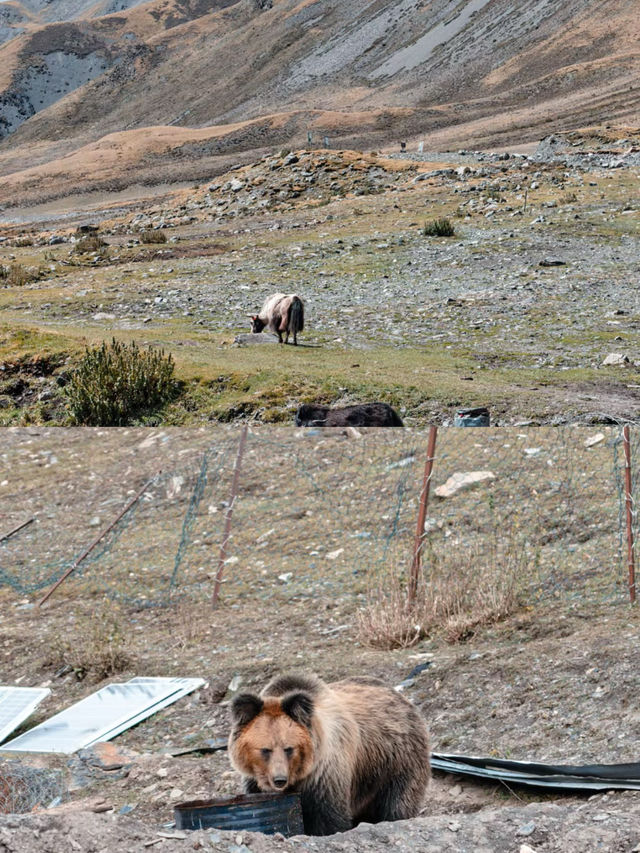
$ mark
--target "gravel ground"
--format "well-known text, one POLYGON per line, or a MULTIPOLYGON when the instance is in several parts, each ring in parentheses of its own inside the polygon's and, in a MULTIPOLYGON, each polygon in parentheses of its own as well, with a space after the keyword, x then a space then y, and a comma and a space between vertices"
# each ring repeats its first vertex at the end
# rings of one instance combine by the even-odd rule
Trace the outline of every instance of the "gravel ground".
POLYGON ((226 853, 291 853, 295 851, 350 851, 395 849, 402 853, 419 850, 426 853, 446 851, 482 853, 584 853, 591 851, 630 853, 637 851, 640 840, 640 794, 630 793, 615 797, 599 795, 579 803, 538 803, 484 810, 476 813, 427 817, 392 824, 362 825, 354 830, 327 838, 312 839, 302 836, 286 839, 243 832, 157 830, 131 818, 87 813, 0 818, 0 849, 5 853, 41 853, 66 849, 82 851, 141 851, 152 849, 172 852, 200 849, 226 853))
MULTIPOLYGON (((360 349, 383 345, 438 346, 471 353, 481 367, 497 363, 514 366, 568 368, 600 365, 612 347, 627 351, 631 358, 640 358, 637 348, 640 296, 630 285, 640 272, 639 211, 624 187, 637 179, 637 167, 625 161, 625 170, 564 170, 555 165, 510 158, 499 172, 495 158, 485 167, 486 154, 445 155, 449 162, 471 162, 464 173, 435 178, 436 187, 422 192, 412 173, 396 175, 376 169, 376 196, 362 196, 362 216, 340 207, 330 214, 310 216, 279 194, 298 190, 295 181, 316 173, 309 163, 267 190, 259 183, 273 179, 269 159, 214 187, 214 195, 198 193, 181 205, 195 219, 210 222, 222 250, 215 256, 180 257, 182 246, 159 247, 151 263, 129 265, 125 257, 99 260, 92 268, 68 270, 54 264, 55 278, 22 288, 20 301, 10 307, 13 320, 81 324, 118 330, 178 321, 204 328, 217 335, 244 328, 246 315, 275 289, 294 290, 306 297, 309 342, 360 349), (420 226, 446 202, 457 202, 456 236, 447 240, 423 237, 420 226), (268 218, 260 214, 249 177, 274 211, 268 218), (617 184, 612 199, 605 195, 613 173, 617 184), (398 209, 398 227, 390 228, 389 211, 398 209), (45 293, 51 286, 65 294, 47 299, 45 293), (247 188, 239 191, 227 188, 235 180, 247 188)), ((357 187, 350 164, 329 164, 331 182, 346 191, 357 187)), ((167 226, 167 209, 134 217, 135 228, 167 226)), ((195 239, 201 229, 196 225, 179 230, 181 242, 195 239)), ((320 198, 323 188, 319 179, 304 192, 320 198)))
MULTIPOLYGON (((472 350, 481 364, 493 358, 522 366, 570 367, 600 364, 606 354, 600 333, 617 331, 635 340, 640 312, 640 294, 627 286, 639 273, 640 239, 635 235, 624 235, 612 246, 607 238, 553 234, 541 228, 526 236, 498 228, 461 225, 460 238, 430 246, 410 232, 395 238, 375 237, 363 240, 343 241, 320 253, 307 241, 288 251, 260 252, 259 282, 253 284, 250 248, 233 260, 220 259, 156 260, 136 272, 137 286, 131 294, 127 270, 113 269, 97 273, 77 272, 59 279, 55 286, 77 291, 79 302, 29 304, 29 291, 42 289, 43 283, 22 289, 23 302, 13 307, 14 316, 32 320, 79 323, 125 329, 140 328, 146 319, 161 322, 186 317, 216 334, 229 333, 245 326, 245 314, 260 305, 286 271, 287 280, 297 282, 305 298, 311 328, 304 339, 367 349, 375 345, 452 345, 472 350), (380 271, 377 275, 337 272, 334 265, 367 265, 373 258, 380 271), (544 268, 539 263, 549 258, 561 260, 563 265, 544 268)), ((635 342, 630 341, 632 357, 640 357, 635 342)))

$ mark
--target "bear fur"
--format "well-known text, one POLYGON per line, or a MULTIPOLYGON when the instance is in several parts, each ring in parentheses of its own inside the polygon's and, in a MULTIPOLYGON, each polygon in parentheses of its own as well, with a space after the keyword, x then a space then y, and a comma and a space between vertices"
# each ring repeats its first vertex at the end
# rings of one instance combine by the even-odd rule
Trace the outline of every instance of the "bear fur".
POLYGON ((232 728, 229 740, 229 752, 232 766, 244 775, 244 786, 247 793, 296 791, 300 792, 305 830, 309 835, 325 835, 348 830, 363 820, 371 823, 409 818, 417 815, 422 807, 430 776, 428 731, 424 719, 413 705, 377 678, 355 677, 327 684, 313 675, 289 674, 276 677, 257 695, 245 693, 236 696, 230 705, 232 728))

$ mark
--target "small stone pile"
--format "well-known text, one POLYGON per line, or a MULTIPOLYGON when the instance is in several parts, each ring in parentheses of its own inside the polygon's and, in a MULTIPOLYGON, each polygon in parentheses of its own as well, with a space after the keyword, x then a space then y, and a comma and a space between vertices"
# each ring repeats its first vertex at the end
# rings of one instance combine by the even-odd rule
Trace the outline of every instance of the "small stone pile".
POLYGON ((227 219, 268 210, 286 210, 301 202, 310 205, 319 205, 347 195, 361 196, 381 193, 408 181, 407 171, 392 171, 385 169, 374 155, 358 155, 353 153, 300 151, 276 156, 267 156, 256 163, 239 169, 207 187, 204 192, 200 191, 186 202, 186 210, 208 210, 217 219, 227 219))

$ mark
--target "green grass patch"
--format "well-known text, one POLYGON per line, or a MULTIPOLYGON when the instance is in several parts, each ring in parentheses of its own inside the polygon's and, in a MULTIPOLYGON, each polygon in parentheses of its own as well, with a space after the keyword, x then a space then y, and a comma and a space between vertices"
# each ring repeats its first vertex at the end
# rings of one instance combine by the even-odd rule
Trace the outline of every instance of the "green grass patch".
POLYGON ((74 338, 41 328, 0 324, 0 363, 34 355, 47 356, 77 352, 81 352, 81 344, 74 338))
MULTIPOLYGON (((336 405, 379 400, 392 404, 409 424, 427 424, 452 415, 456 408, 488 405, 493 417, 545 419, 557 408, 557 395, 577 384, 581 390, 580 399, 584 399, 584 389, 591 384, 596 394, 603 372, 594 367, 567 370, 514 366, 530 359, 531 354, 504 353, 484 364, 473 351, 444 350, 437 345, 417 348, 380 347, 367 350, 346 350, 333 347, 277 346, 235 347, 212 341, 209 334, 190 331, 182 346, 175 344, 185 330, 174 326, 150 331, 144 342, 171 352, 175 361, 176 396, 140 418, 143 423, 187 426, 209 422, 229 422, 248 419, 261 422, 291 424, 298 405, 305 403, 336 405)), ((36 329, 5 329, 0 329, 0 360, 44 352, 67 352, 73 365, 78 362, 87 339, 75 339, 36 329)), ((13 406, 0 411, 2 423, 69 423, 68 414, 32 402, 26 410, 13 406)), ((140 331, 119 332, 121 340, 139 339, 140 331)), ((636 371, 626 371, 622 382, 637 382, 636 371)), ((581 410, 579 403, 571 405, 568 399, 565 409, 581 410)), ((100 344, 102 332, 96 329, 93 342, 100 344)), ((581 409, 590 411, 589 402, 584 402, 581 409)))

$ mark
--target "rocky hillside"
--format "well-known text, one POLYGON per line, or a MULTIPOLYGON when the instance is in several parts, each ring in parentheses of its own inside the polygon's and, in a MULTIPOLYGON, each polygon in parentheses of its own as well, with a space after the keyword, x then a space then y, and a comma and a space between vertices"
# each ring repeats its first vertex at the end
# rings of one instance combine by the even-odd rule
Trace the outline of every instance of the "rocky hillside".
POLYGON ((348 4, 332 0, 160 0, 131 5, 130 0, 54 0, 47 4, 32 0, 30 4, 0 3, 0 118, 0 172, 5 174, 64 156, 111 133, 147 128, 146 137, 167 126, 198 128, 243 125, 231 133, 238 153, 285 143, 299 147, 308 141, 358 149, 425 140, 431 146, 504 144, 544 136, 551 130, 618 121, 633 125, 639 118, 640 21, 635 0, 433 0, 353 0, 348 4), (282 119, 256 135, 253 120, 277 114, 282 119))

